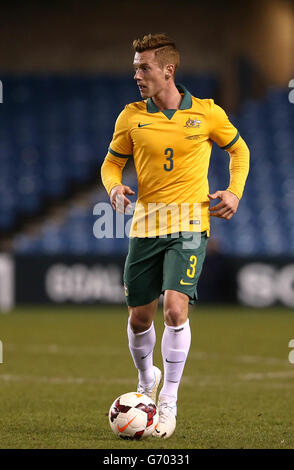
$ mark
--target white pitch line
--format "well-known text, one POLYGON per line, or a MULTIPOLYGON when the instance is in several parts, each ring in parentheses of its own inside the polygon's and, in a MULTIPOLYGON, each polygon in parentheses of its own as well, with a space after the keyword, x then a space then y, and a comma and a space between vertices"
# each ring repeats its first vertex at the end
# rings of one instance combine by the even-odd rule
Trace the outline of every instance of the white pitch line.
MULTIPOLYGON (((99 384, 128 385, 136 389, 137 379, 131 379, 103 377, 98 378, 74 377, 70 376, 66 377, 57 377, 8 374, 0 374, 0 381, 8 383, 14 382, 23 383, 32 383, 60 385, 66 384, 70 385, 99 384)), ((294 378, 294 371, 280 371, 276 372, 264 372, 256 373, 238 374, 235 379, 243 381, 260 381, 268 379, 294 378)), ((219 386, 221 383, 218 376, 199 376, 183 376, 182 383, 189 386, 199 387, 219 386)), ((294 386, 294 384, 278 384, 273 383, 272 385, 282 388, 288 385, 294 386)))
MULTIPOLYGON (((123 348, 116 348, 88 346, 62 346, 55 344, 23 344, 19 345, 11 343, 4 345, 7 352, 34 354, 41 354, 73 356, 93 355, 97 357, 106 354, 113 357, 122 355, 123 348)), ((229 363, 231 362, 245 364, 273 365, 278 364, 285 367, 289 364, 288 357, 284 359, 274 357, 247 355, 232 355, 201 351, 192 351, 189 355, 189 360, 202 361, 220 361, 229 363)), ((8 375, 6 379, 0 376, 0 380, 20 381, 44 383, 70 383, 74 384, 93 383, 102 383, 106 381, 113 383, 124 384, 130 381, 121 379, 98 379, 76 378, 72 377, 66 378, 63 377, 59 378, 28 376, 22 376, 18 379, 8 375)), ((281 372, 279 376, 277 372, 257 373, 245 373, 238 376, 239 380, 246 381, 261 380, 280 377, 289 378, 293 377, 294 372, 281 372)), ((201 379, 196 379, 198 386, 212 385, 220 380, 216 378, 201 377, 201 379)), ((187 380, 184 375, 183 379, 188 384, 195 381, 195 377, 187 380)), ((127 348, 124 354, 128 354, 127 348)))
POLYGON ((22 375, 4 374, 0 374, 0 380, 7 382, 23 382, 38 383, 61 384, 78 384, 76 385, 85 384, 99 384, 103 383, 120 384, 137 384, 136 380, 130 379, 116 378, 103 378, 105 377, 97 378, 73 377, 54 377, 42 376, 22 375))
POLYGON ((237 362, 250 363, 254 363, 273 364, 288 364, 288 356, 284 359, 274 357, 260 356, 240 355, 242 356, 236 356, 235 358, 237 362))
MULTIPOLYGON (((60 377, 38 376, 27 375, 5 374, 0 374, 0 381, 7 382, 23 382, 38 383, 61 384, 100 384, 107 383, 124 385, 129 384, 133 386, 137 384, 137 379, 111 378, 107 378, 103 377, 99 378, 72 377, 60 377)), ((186 377, 186 376, 182 378, 182 382, 186 384, 192 384, 194 379, 191 377, 186 377)))
POLYGON ((232 360, 238 363, 252 363, 275 364, 288 364, 288 357, 284 359, 279 358, 275 357, 262 356, 250 355, 233 355, 214 353, 196 351, 192 351, 189 355, 189 359, 202 361, 209 360, 232 360))
POLYGON ((122 349, 117 348, 101 347, 77 346, 71 347, 65 346, 61 346, 54 344, 43 345, 37 344, 24 344, 20 345, 9 343, 5 345, 5 350, 9 352, 19 352, 33 354, 50 354, 73 355, 81 355, 83 354, 96 355, 100 354, 104 352, 111 355, 118 355, 122 353, 122 349))
POLYGON ((277 371, 273 372, 260 372, 243 374, 239 374, 238 377, 242 380, 248 381, 257 380, 273 379, 288 378, 294 378, 294 371, 277 371))
MULTIPOLYGON (((109 355, 120 355, 122 352, 122 348, 91 346, 62 346, 55 344, 24 344, 20 345, 9 343, 5 345, 5 351, 18 352, 16 351, 33 354, 38 354, 42 353, 46 354, 77 355, 87 354, 92 355, 96 355, 106 353, 109 355)), ((288 357, 284 359, 273 357, 250 355, 232 355, 201 351, 191 351, 189 355, 189 359, 200 361, 217 360, 233 360, 234 362, 249 363, 278 364, 288 364, 288 357)))

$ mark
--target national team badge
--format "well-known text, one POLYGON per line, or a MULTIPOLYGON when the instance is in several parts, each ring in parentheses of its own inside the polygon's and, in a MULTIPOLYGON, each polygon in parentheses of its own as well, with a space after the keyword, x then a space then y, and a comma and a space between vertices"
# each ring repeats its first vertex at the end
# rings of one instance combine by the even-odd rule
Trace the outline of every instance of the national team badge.
POLYGON ((183 127, 192 128, 199 128, 201 123, 201 121, 197 119, 193 120, 189 118, 186 122, 185 126, 183 127))

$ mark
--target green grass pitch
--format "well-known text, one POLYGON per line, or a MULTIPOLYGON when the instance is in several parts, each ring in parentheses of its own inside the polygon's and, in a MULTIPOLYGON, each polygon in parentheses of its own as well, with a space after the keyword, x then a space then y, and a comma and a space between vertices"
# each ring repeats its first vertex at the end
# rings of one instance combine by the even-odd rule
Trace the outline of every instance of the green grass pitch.
MULTIPOLYGON (((0 315, 0 339, 3 344, 3 362, 0 366, 0 448, 18 448, 129 449, 144 449, 275 448, 294 448, 294 413, 293 409, 294 367, 288 360, 290 338, 294 338, 294 312, 281 308, 253 310, 239 307, 215 308, 198 306, 191 310, 192 344, 179 393, 178 422, 174 435, 168 440, 147 439, 142 441, 124 441, 111 433, 107 416, 110 405, 118 395, 137 389, 136 372, 128 350, 126 332, 127 308, 92 307, 18 308, 13 313, 0 315)), ((161 367, 160 340, 163 327, 162 310, 156 316, 157 343, 155 353, 155 363, 161 367)))

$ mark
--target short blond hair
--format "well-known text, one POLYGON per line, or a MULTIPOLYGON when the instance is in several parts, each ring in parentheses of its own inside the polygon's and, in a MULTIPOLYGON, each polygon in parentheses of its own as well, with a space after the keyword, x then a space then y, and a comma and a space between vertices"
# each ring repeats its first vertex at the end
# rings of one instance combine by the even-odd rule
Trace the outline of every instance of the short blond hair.
POLYGON ((146 35, 141 39, 135 39, 133 42, 133 47, 135 52, 143 52, 147 50, 154 50, 156 59, 161 67, 168 64, 173 64, 175 67, 175 72, 178 67, 180 62, 180 58, 179 51, 177 50, 175 42, 170 39, 165 33, 157 33, 153 34, 151 33, 146 35))

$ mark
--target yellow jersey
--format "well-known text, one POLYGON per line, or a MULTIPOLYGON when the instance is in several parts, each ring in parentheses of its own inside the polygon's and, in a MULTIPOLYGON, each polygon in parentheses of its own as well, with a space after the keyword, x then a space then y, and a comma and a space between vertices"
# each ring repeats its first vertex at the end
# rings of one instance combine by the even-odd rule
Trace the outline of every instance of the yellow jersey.
MULTIPOLYGON (((224 150, 232 149, 240 138, 239 133, 230 121, 222 108, 215 104, 213 99, 199 99, 193 96, 181 85, 176 86, 183 97, 179 109, 160 111, 151 98, 126 105, 116 121, 113 137, 108 150, 106 160, 119 165, 122 170, 128 158, 133 157, 138 183, 138 196, 130 232, 130 236, 143 237, 159 236, 180 231, 207 231, 209 236, 210 227, 209 218, 209 197, 208 172, 213 140, 224 150), (161 223, 161 214, 165 217, 165 222, 161 223)), ((108 192, 116 185, 121 183, 119 176, 108 178, 105 170, 102 180, 108 192)), ((231 191, 242 197, 243 187, 231 191)))

